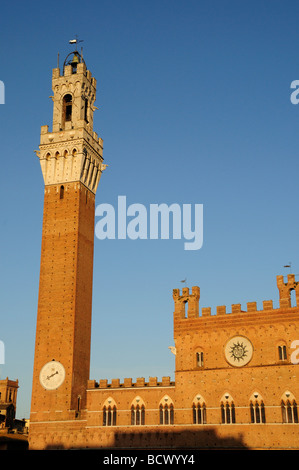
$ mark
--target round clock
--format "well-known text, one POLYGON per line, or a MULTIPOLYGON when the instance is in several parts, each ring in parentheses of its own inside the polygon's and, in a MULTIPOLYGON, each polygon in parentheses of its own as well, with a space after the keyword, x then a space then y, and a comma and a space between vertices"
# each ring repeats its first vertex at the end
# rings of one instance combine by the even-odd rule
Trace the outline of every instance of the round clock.
POLYGON ((44 388, 48 390, 52 390, 56 389, 61 386, 65 378, 65 370, 63 366, 60 362, 54 360, 45 364, 41 369, 39 379, 41 384, 44 388))
POLYGON ((235 336, 228 341, 225 346, 224 351, 226 359, 229 364, 237 367, 241 367, 249 363, 252 357, 253 353, 253 347, 250 341, 246 337, 240 336, 235 336))

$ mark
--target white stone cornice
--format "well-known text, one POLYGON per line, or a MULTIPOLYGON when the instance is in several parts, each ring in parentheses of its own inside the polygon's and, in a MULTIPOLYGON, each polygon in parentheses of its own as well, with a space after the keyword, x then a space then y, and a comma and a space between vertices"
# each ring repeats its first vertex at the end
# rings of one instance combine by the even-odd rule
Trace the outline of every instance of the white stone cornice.
POLYGON ((45 185, 62 184, 76 181, 81 182, 91 191, 95 194, 97 189, 102 172, 108 165, 103 165, 103 159, 101 154, 97 152, 92 144, 84 139, 77 139, 75 140, 44 144, 40 145, 40 150, 35 153, 39 158, 45 185))

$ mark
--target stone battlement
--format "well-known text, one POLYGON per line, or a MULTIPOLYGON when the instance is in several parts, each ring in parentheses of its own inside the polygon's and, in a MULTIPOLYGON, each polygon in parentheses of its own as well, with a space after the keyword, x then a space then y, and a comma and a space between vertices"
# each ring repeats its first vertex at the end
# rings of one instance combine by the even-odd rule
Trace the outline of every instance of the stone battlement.
POLYGON ((265 312, 269 313, 270 310, 278 311, 285 308, 291 308, 291 291, 294 290, 296 294, 296 306, 299 306, 299 282, 296 282, 294 273, 287 276, 287 282, 284 282, 284 276, 281 275, 277 276, 277 286, 279 290, 279 308, 273 308, 273 300, 266 300, 262 301, 263 307, 262 311, 257 309, 257 302, 247 302, 247 309, 245 310, 241 309, 241 304, 231 304, 231 312, 227 312, 226 306, 217 306, 216 311, 212 313, 211 307, 205 307, 199 310, 200 289, 198 286, 193 286, 190 292, 188 287, 183 288, 181 294, 179 289, 173 289, 173 298, 175 306, 174 315, 174 319, 178 320, 186 318, 195 318, 212 316, 216 315, 219 316, 227 314, 243 314, 255 312, 265 312))
POLYGON ((170 380, 170 377, 162 377, 162 380, 158 382, 157 377, 150 377, 147 383, 144 377, 137 378, 135 383, 132 378, 125 378, 122 384, 119 379, 112 379, 109 384, 107 379, 100 379, 98 383, 96 380, 89 380, 87 388, 90 389, 100 389, 123 388, 154 387, 166 387, 173 386, 176 384, 170 380))

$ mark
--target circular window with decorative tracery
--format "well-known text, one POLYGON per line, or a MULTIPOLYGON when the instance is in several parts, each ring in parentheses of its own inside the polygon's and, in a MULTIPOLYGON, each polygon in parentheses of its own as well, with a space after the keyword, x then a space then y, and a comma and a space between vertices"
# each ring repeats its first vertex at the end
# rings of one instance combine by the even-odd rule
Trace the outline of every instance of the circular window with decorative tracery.
POLYGON ((253 353, 253 347, 251 343, 248 338, 241 336, 235 336, 228 341, 225 346, 224 351, 225 357, 228 363, 233 366, 237 367, 241 367, 249 363, 252 357, 253 353))

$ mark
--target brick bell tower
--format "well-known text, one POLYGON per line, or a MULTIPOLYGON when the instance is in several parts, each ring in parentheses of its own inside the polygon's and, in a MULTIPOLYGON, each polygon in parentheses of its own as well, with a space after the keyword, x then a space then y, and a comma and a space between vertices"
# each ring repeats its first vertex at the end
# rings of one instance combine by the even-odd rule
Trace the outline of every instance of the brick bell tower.
MULTIPOLYGON (((41 126, 41 136, 39 149, 36 153, 39 158, 45 185, 38 306, 30 423, 30 435, 34 435, 39 423, 81 419, 86 407, 86 390, 89 377, 91 328, 94 233, 95 195, 102 172, 107 165, 103 165, 103 142, 93 130, 94 103, 96 98, 96 81, 87 68, 81 54, 77 50, 67 56, 63 66, 62 75, 59 67, 52 70, 53 129, 49 131, 48 126, 41 126)), ((42 432, 46 432, 46 427, 42 426, 42 432)))

